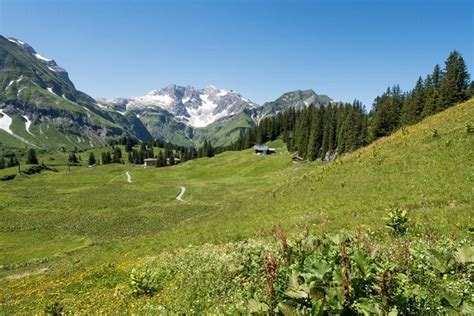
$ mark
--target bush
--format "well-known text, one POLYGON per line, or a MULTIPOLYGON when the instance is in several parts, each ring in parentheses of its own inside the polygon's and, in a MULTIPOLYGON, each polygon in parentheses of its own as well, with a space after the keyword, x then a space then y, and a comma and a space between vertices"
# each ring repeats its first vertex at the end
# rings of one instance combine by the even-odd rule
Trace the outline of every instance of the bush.
POLYGON ((14 179, 16 176, 16 174, 9 174, 11 175, 6 175, 2 177, 0 177, 0 181, 8 181, 14 179))

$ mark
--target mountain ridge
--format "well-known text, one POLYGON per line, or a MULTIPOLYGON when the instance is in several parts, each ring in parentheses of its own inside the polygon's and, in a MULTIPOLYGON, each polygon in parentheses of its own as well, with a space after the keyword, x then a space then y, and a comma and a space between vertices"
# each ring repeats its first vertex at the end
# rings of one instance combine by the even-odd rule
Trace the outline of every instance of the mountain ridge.
POLYGON ((328 104, 333 100, 326 96, 319 96, 312 90, 299 90, 286 93, 276 100, 259 105, 233 90, 224 90, 212 85, 202 88, 172 84, 158 90, 153 90, 142 96, 112 99, 94 98, 76 89, 67 72, 52 59, 43 56, 25 41, 12 37, 7 38, 0 36, 0 55, 4 61, 0 66, 0 107, 3 111, 0 119, 5 117, 4 123, 0 129, 0 140, 6 144, 19 146, 32 145, 40 148, 77 147, 92 147, 104 144, 109 137, 129 135, 141 140, 158 139, 184 146, 198 146, 207 139, 217 146, 223 146, 231 144, 248 128, 255 126, 264 117, 274 115, 291 107, 300 108, 311 103, 320 106, 328 104), (46 130, 55 135, 47 135, 46 130), (5 125, 8 119, 9 125, 5 125))

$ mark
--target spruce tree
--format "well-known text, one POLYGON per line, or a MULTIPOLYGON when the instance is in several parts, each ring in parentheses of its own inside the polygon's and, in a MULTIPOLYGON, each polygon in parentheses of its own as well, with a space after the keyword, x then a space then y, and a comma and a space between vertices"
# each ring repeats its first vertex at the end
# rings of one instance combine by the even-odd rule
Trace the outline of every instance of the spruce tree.
POLYGON ((95 165, 96 164, 96 160, 94 154, 91 152, 88 159, 88 165, 91 166, 95 165))
POLYGON ((36 155, 36 151, 34 149, 30 148, 27 153, 27 158, 26 163, 29 164, 38 164, 38 160, 36 155))
POLYGON ((440 88, 441 108, 437 110, 443 110, 452 105, 458 102, 465 101, 468 97, 468 90, 470 76, 467 70, 467 67, 461 55, 456 51, 452 51, 446 61, 444 74, 440 88))
POLYGON ((68 161, 71 164, 75 164, 79 163, 78 159, 75 153, 73 152, 69 154, 68 161))
POLYGON ((405 97, 403 104, 401 119, 401 124, 403 125, 416 123, 421 119, 423 110, 425 106, 425 90, 424 83, 421 77, 419 77, 416 84, 414 90, 410 93, 408 97, 405 97))
POLYGON ((323 117, 324 113, 322 109, 313 109, 312 119, 310 127, 310 132, 308 142, 306 157, 310 160, 316 160, 320 155, 320 151, 322 143, 324 126, 323 123, 323 117))

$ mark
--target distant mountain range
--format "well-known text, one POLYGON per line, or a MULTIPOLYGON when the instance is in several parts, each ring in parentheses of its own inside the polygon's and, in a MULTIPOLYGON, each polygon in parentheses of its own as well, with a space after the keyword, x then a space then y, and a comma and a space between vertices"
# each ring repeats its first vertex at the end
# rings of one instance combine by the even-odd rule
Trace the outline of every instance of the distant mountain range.
POLYGON ((156 138, 186 146, 200 145, 206 138, 217 146, 231 144, 248 128, 253 126, 264 117, 274 115, 291 107, 299 108, 312 104, 323 107, 333 101, 326 95, 318 95, 312 90, 287 92, 276 100, 259 105, 232 90, 223 90, 211 85, 204 89, 199 89, 189 86, 184 87, 172 84, 160 90, 154 90, 143 96, 131 98, 95 99, 76 89, 65 69, 61 67, 53 60, 41 55, 25 42, 14 38, 7 38, 0 36, 0 142, 8 146, 31 146, 41 148, 77 147, 82 148, 103 145, 108 138, 123 135, 131 135, 141 140, 147 140, 156 138))

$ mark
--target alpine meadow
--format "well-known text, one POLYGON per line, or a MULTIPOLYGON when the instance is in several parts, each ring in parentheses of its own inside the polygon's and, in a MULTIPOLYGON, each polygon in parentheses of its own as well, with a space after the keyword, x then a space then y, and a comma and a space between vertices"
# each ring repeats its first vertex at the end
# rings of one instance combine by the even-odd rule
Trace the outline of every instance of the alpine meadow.
POLYGON ((0 315, 134 314, 393 315, 474 315, 474 84, 472 80, 473 4, 463 0, 433 2, 319 1, 148 1, 124 2, 0 0, 0 315))

